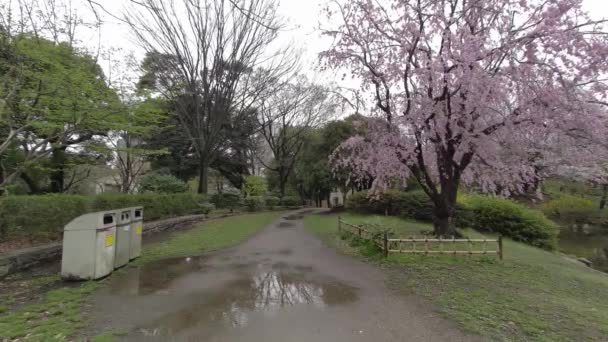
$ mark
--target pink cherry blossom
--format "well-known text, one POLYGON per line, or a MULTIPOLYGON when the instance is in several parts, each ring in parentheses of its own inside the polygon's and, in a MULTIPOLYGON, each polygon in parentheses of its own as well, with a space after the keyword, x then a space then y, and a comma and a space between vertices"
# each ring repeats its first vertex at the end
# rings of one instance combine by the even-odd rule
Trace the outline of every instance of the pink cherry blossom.
POLYGON ((362 81, 362 88, 371 93, 383 118, 370 120, 365 136, 354 137, 338 148, 333 158, 336 169, 348 169, 361 178, 374 178, 374 189, 380 189, 396 179, 416 178, 435 205, 435 234, 451 234, 450 220, 461 183, 488 192, 506 194, 525 190, 526 186, 553 172, 559 160, 588 159, 590 147, 606 132, 606 116, 603 109, 608 91, 608 37, 603 21, 594 21, 581 9, 581 0, 350 0, 337 0, 325 13, 336 26, 324 32, 335 39, 332 48, 320 54, 326 67, 347 70, 362 81))

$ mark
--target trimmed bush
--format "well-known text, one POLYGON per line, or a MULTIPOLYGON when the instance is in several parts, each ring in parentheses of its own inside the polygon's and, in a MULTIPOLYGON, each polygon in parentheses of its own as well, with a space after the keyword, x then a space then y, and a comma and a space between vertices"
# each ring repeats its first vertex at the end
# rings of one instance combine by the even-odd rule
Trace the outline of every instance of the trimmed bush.
POLYGON ((264 198, 265 204, 268 209, 273 209, 279 206, 280 204, 280 200, 278 197, 272 196, 268 196, 264 198))
POLYGON ((542 212, 528 208, 522 205, 509 200, 480 195, 463 195, 459 197, 460 203, 467 212, 467 218, 458 222, 460 224, 466 224, 470 227, 479 231, 495 232, 511 238, 514 240, 522 242, 538 247, 550 250, 556 249, 557 243, 557 238, 559 231, 558 226, 546 217, 542 212))
POLYGON ((4 241, 13 238, 28 238, 32 240, 43 239, 54 239, 60 236, 64 226, 74 218, 87 212, 89 207, 89 203, 88 198, 84 196, 59 194, 54 194, 50 195, 30 196, 9 196, 0 198, 0 241, 4 241))
POLYGON ((606 225, 606 216, 603 211, 599 209, 597 205, 592 200, 570 195, 559 195, 559 196, 544 203, 539 208, 549 217, 555 220, 568 225, 579 225, 583 224, 600 225, 606 225))
POLYGON ((207 196, 189 193, 179 194, 139 194, 133 195, 129 194, 109 193, 94 196, 92 207, 94 211, 137 206, 144 206, 144 218, 148 220, 154 220, 169 217, 180 216, 200 213, 200 204, 207 202, 207 196))
MULTIPOLYGON (((544 216, 542 212, 528 208, 509 200, 479 195, 460 195, 455 210, 454 224, 459 227, 470 227, 480 231, 495 232, 519 241, 550 250, 555 249, 557 242, 558 228, 556 224, 544 216)), ((433 221, 433 204, 425 193, 421 191, 404 192, 390 190, 377 198, 370 198, 366 192, 359 192, 352 195, 347 201, 347 209, 359 212, 394 215, 426 221, 433 221)))
POLYGON ((258 196, 248 196, 244 201, 245 206, 247 210, 252 212, 262 210, 264 207, 264 200, 262 197, 258 196))
POLYGON ((140 184, 142 193, 143 192, 155 193, 162 194, 186 193, 189 189, 188 184, 172 175, 152 174, 144 177, 140 184))
POLYGON ((288 207, 292 207, 299 206, 303 203, 302 202, 299 197, 293 196, 283 196, 285 197, 281 198, 281 205, 288 207))
POLYGON ((214 204, 218 209, 228 209, 232 210, 240 208, 243 204, 243 198, 241 194, 237 192, 226 192, 222 193, 218 193, 211 195, 210 202, 214 204))
POLYGON ((211 210, 205 196, 188 193, 163 195, 155 194, 139 194, 135 195, 114 193, 107 193, 94 196, 86 196, 59 194, 30 196, 8 196, 0 198, 0 242, 16 238, 45 239, 57 239, 61 237, 63 226, 79 215, 90 212, 116 209, 137 206, 144 206, 144 220, 153 220, 171 217, 195 214, 205 214, 211 210))
POLYGON ((346 205, 348 209, 354 210, 362 212, 400 216, 427 221, 431 221, 433 217, 433 204, 425 193, 421 191, 406 192, 395 190, 388 190, 377 198, 370 198, 365 191, 355 193, 348 198, 346 205))

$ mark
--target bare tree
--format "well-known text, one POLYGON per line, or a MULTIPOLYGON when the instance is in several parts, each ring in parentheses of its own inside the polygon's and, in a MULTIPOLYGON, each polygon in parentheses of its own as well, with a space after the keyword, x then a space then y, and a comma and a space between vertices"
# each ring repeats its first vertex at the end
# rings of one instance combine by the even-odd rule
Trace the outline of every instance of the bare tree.
POLYGON ((297 77, 295 83, 284 82, 264 99, 260 101, 259 110, 259 118, 260 130, 274 158, 270 164, 262 158, 258 159, 266 168, 276 173, 278 177, 280 196, 284 197, 288 178, 304 143, 304 135, 312 128, 316 127, 335 112, 337 105, 327 88, 309 83, 304 77, 297 77))
POLYGON ((229 117, 251 109, 266 88, 289 70, 292 60, 286 49, 281 49, 271 52, 270 46, 276 39, 282 23, 277 14, 277 7, 274 0, 248 0, 236 2, 228 0, 142 0, 132 4, 125 17, 140 44, 148 51, 147 65, 149 73, 148 86, 154 92, 163 96, 174 104, 176 114, 188 137, 192 142, 199 164, 199 193, 207 193, 208 166, 212 164, 222 143, 222 131, 229 122, 229 117))

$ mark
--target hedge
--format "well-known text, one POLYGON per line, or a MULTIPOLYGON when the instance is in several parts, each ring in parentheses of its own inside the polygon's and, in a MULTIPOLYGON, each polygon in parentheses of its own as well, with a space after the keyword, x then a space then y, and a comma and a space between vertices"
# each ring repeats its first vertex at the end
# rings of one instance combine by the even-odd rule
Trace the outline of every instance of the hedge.
POLYGON ((300 198, 296 196, 285 196, 280 199, 280 204, 287 207, 292 207, 301 206, 302 204, 302 202, 300 198))
POLYGON ((464 207, 464 211, 460 213, 459 223, 480 231, 484 231, 495 232, 511 238, 516 241, 520 241, 534 246, 550 250, 556 249, 557 245, 557 239, 559 232, 559 227, 541 212, 524 206, 509 200, 494 197, 478 195, 459 196, 460 204, 464 207))
MULTIPOLYGON (((456 227, 470 227, 480 231, 495 232, 519 241, 535 246, 551 250, 556 248, 558 231, 557 225, 544 216, 542 212, 528 208, 522 205, 506 199, 479 195, 468 195, 460 194, 455 210, 456 214, 454 220, 456 227)), ((366 192, 355 193, 347 201, 347 208, 359 212, 400 216, 425 221, 433 221, 433 204, 425 193, 420 191, 405 192, 393 190, 389 190, 378 198, 370 198, 366 192)))
POLYGON ((244 201, 245 207, 248 211, 253 212, 258 211, 264 209, 265 205, 265 201, 264 200, 261 196, 248 196, 244 201))
POLYGON ((153 220, 176 216, 204 213, 209 212, 210 208, 205 196, 187 193, 166 195, 156 194, 139 194, 135 195, 108 193, 95 196, 86 196, 59 194, 20 196, 9 196, 0 198, 0 242, 18 238, 27 238, 32 240, 45 239, 57 239, 61 237, 63 226, 79 215, 90 212, 137 206, 144 206, 144 219, 153 220))
POLYGON ((228 209, 233 210, 239 208, 243 205, 243 199, 242 195, 238 192, 225 192, 223 193, 219 193, 213 194, 210 198, 210 202, 214 204, 216 208, 223 209, 228 209))

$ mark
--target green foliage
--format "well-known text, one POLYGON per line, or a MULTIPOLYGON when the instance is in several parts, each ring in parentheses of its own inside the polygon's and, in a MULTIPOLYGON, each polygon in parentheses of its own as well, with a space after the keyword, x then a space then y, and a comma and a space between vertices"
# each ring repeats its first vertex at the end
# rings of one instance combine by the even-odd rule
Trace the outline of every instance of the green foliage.
POLYGON ((294 196, 283 196, 285 197, 281 198, 281 205, 288 207, 294 207, 302 205, 302 201, 298 197, 294 196))
POLYGON ((201 204, 207 202, 207 196, 189 193, 177 194, 140 194, 134 195, 114 193, 106 193, 100 195, 94 196, 92 207, 93 211, 109 210, 120 208, 139 206, 144 206, 144 219, 149 220, 155 220, 170 217, 195 214, 201 214, 201 204))
MULTIPOLYGON (((460 195, 456 205, 454 223, 460 227, 471 227, 478 230, 495 232, 532 245, 548 249, 555 249, 557 242, 558 227, 540 212, 506 199, 477 195, 460 195)), ((347 202, 347 207, 351 210, 364 213, 385 214, 432 222, 433 216, 433 204, 425 193, 421 191, 404 192, 395 190, 389 190, 377 198, 370 198, 366 192, 359 192, 352 195, 347 202)))
POLYGON ((27 238, 34 240, 39 239, 53 239, 59 237, 63 226, 76 217, 86 212, 89 206, 89 202, 86 197, 74 195, 63 195, 49 194, 51 195, 31 196, 14 196, 0 197, 0 241, 7 240, 12 237, 27 238))
POLYGON ((280 205, 280 200, 278 197, 274 196, 267 196, 264 198, 265 204, 265 205, 267 208, 272 210, 273 209, 280 205))
POLYGON ((218 209, 228 209, 233 210, 241 207, 243 203, 243 199, 242 195, 238 192, 225 192, 221 193, 217 193, 212 195, 209 201, 214 204, 218 209))
POLYGON ((185 215, 208 213, 211 209, 207 202, 206 196, 187 193, 183 194, 140 194, 134 195, 114 193, 108 193, 95 196, 86 196, 58 194, 30 196, 8 196, 0 198, 0 242, 16 238, 43 239, 59 239, 63 230, 63 226, 79 215, 90 212, 138 206, 144 206, 144 220, 152 220, 185 215))
POLYGON ((498 233, 511 238, 516 241, 520 241, 541 248, 552 250, 557 247, 557 236, 559 232, 558 226, 553 222, 544 216, 542 212, 528 208, 522 205, 506 199, 480 195, 460 195, 458 201, 462 204, 467 217, 462 219, 457 223, 470 227, 479 231, 492 232, 498 233))
POLYGON ((183 193, 188 191, 188 186, 185 182, 172 175, 152 174, 144 177, 142 180, 140 185, 143 192, 148 192, 162 194, 166 194, 183 193))
POLYGON ((244 201, 245 206, 248 211, 252 212, 262 210, 264 207, 265 202, 263 198, 259 196, 248 196, 244 201))
POLYGON ((407 217, 422 220, 431 221, 433 217, 433 204, 425 193, 421 191, 406 192, 395 190, 389 190, 378 197, 369 197, 367 192, 365 191, 355 193, 347 199, 347 208, 360 212, 380 214, 384 214, 407 217))
POLYGON ((246 196, 260 196, 264 195, 267 191, 268 185, 265 178, 260 176, 251 175, 244 177, 244 185, 243 190, 246 196))
POLYGON ((575 196, 562 194, 540 205, 540 209, 550 218, 568 225, 581 224, 606 225, 606 216, 591 199, 575 196))

